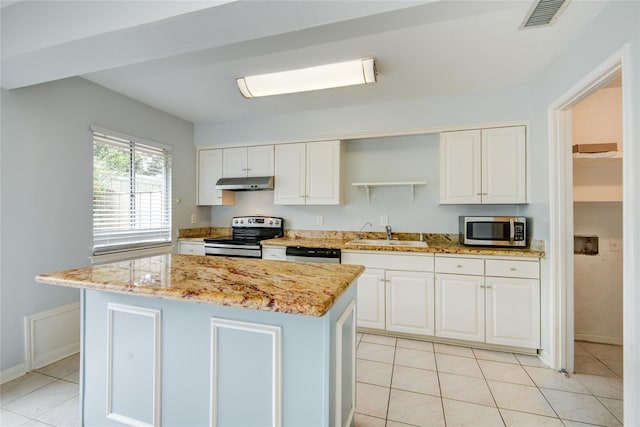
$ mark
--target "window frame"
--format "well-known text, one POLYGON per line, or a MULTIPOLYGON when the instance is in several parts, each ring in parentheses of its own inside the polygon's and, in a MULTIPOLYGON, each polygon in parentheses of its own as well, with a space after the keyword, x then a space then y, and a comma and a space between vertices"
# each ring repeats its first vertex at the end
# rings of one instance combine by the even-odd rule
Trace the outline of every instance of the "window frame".
MULTIPOLYGON (((99 139, 104 139, 103 144, 107 145, 109 139, 115 142, 114 147, 119 144, 125 147, 128 143, 130 168, 129 173, 129 197, 135 201, 136 194, 134 161, 137 154, 147 152, 162 151, 165 157, 164 170, 165 175, 163 189, 164 202, 160 216, 163 226, 158 228, 151 229, 147 232, 144 228, 137 230, 133 228, 129 229, 113 230, 102 234, 102 239, 97 239, 95 224, 96 223, 95 202, 96 194, 92 184, 92 261, 114 260, 139 256, 170 252, 172 245, 172 224, 173 220, 172 197, 172 186, 173 158, 172 147, 150 140, 130 135, 95 125, 91 125, 92 137, 92 176, 95 177, 95 155, 93 151, 99 139), (159 239, 133 242, 121 244, 97 244, 107 236, 124 236, 128 235, 133 238, 157 234, 159 239)), ((137 218, 138 213, 133 213, 132 221, 137 218)))

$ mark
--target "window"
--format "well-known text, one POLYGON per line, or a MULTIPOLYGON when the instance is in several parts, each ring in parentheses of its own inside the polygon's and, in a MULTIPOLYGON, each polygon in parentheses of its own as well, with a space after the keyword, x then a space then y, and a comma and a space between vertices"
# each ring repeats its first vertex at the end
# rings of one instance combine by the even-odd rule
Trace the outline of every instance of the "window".
POLYGON ((169 148, 152 142, 131 137, 112 131, 92 126, 93 134, 93 251, 94 255, 145 248, 171 243, 171 153, 169 148))

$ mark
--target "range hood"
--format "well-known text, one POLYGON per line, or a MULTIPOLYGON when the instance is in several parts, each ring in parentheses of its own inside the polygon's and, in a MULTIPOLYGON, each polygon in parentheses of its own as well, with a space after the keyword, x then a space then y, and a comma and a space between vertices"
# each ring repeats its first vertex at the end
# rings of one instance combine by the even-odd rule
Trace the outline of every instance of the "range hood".
POLYGON ((216 190, 241 191, 249 191, 272 190, 274 189, 274 176, 266 176, 264 177, 229 178, 220 178, 216 183, 216 190))

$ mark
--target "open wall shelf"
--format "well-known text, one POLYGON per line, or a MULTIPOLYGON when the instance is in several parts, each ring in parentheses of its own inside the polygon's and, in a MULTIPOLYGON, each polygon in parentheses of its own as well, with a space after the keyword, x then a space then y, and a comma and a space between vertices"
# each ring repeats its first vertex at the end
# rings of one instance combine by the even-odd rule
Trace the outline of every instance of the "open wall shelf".
POLYGON ((394 186, 408 186, 410 189, 410 201, 414 202, 415 194, 415 185, 424 185, 428 184, 424 181, 412 181, 410 182, 372 182, 352 183, 353 186, 356 187, 364 188, 366 192, 367 196, 367 200, 370 201, 370 194, 371 188, 377 187, 394 186))

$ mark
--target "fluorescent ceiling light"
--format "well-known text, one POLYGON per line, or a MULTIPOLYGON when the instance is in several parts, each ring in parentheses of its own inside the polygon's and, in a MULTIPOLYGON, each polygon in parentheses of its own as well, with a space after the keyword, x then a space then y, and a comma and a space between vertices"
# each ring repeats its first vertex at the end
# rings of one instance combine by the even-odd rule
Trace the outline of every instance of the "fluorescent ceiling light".
POLYGON ((241 93, 246 98, 301 92, 361 84, 376 83, 375 63, 373 57, 300 69, 238 78, 236 82, 241 93))

